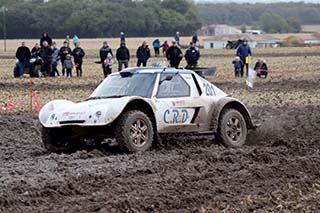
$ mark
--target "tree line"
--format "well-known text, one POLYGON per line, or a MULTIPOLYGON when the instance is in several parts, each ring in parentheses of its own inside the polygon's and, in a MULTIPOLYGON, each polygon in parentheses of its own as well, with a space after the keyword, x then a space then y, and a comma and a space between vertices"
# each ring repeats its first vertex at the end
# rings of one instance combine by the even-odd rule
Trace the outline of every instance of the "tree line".
POLYGON ((204 25, 217 24, 240 25, 252 26, 257 29, 261 29, 269 33, 300 32, 302 24, 319 24, 320 16, 320 4, 308 4, 301 2, 296 3, 290 2, 292 3, 279 3, 265 4, 261 3, 251 4, 241 4, 233 3, 225 4, 221 3, 217 4, 207 3, 202 3, 196 4, 204 25))
MULTIPOLYGON (((201 27, 202 22, 197 9, 192 2, 185 0, 140 0, 138 1, 126 0, 52 0, 47 3, 43 3, 19 0, 0 0, 0 6, 5 5, 8 9, 6 19, 7 32, 8 38, 32 38, 39 37, 41 33, 47 31, 54 37, 63 37, 67 34, 76 34, 82 37, 92 38, 93 37, 117 37, 123 31, 128 36, 161 36, 174 35, 177 30, 185 35, 191 35, 193 31, 201 27)), ((4 20, 0 12, 0 33, 2 33, 4 20)))

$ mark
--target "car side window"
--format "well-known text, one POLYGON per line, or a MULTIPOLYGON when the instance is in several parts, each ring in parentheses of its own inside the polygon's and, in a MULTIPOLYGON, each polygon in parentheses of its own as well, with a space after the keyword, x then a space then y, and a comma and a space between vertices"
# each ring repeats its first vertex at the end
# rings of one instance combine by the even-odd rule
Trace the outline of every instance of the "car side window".
POLYGON ((164 79, 168 76, 170 76, 170 74, 161 74, 160 78, 160 82, 157 95, 157 98, 168 98, 185 97, 189 97, 190 95, 190 87, 186 81, 182 78, 180 74, 171 74, 172 78, 171 80, 166 80, 164 79))

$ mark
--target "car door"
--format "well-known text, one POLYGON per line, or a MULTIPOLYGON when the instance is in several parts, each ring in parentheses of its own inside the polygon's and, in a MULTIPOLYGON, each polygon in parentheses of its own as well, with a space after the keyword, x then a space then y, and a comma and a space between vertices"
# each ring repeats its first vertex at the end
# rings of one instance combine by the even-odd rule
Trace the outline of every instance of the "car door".
POLYGON ((156 93, 155 103, 156 107, 156 116, 158 131, 159 133, 170 132, 192 132, 201 130, 202 125, 196 122, 200 110, 202 106, 201 98, 199 90, 196 85, 195 80, 192 76, 192 74, 183 74, 177 73, 173 74, 162 73, 160 76, 158 86, 156 93))

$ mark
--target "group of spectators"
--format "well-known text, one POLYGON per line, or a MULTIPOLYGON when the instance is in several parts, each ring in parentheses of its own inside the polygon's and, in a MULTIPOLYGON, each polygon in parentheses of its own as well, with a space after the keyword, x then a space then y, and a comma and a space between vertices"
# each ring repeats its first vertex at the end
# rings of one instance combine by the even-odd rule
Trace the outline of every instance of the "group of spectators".
POLYGON ((25 68, 28 66, 30 67, 29 61, 32 57, 36 62, 41 65, 41 73, 45 76, 61 76, 57 68, 59 61, 61 61, 62 69, 62 75, 68 78, 72 77, 72 71, 75 66, 76 72, 78 77, 82 77, 82 68, 83 58, 85 55, 85 53, 81 46, 79 39, 75 34, 73 40, 74 49, 72 50, 70 46, 71 39, 69 35, 67 35, 62 47, 58 48, 56 42, 52 40, 48 33, 43 33, 39 43, 35 44, 31 51, 25 44, 25 42, 22 42, 22 45, 17 49, 16 53, 16 57, 18 60, 18 77, 21 77, 24 73, 25 68))
MULTIPOLYGON (((83 59, 85 55, 85 51, 81 48, 81 44, 77 35, 74 35, 72 39, 67 35, 63 44, 64 45, 59 48, 56 42, 52 40, 48 33, 44 32, 41 37, 40 42, 35 44, 31 51, 23 42, 16 52, 16 57, 18 60, 18 77, 23 76, 26 67, 32 67, 29 63, 31 58, 37 60, 37 63, 41 65, 41 72, 43 76, 60 76, 58 69, 59 62, 62 66, 62 76, 66 76, 68 78, 72 77, 72 70, 75 68, 78 77, 82 77, 82 69, 83 59), (71 49, 71 43, 73 40, 74 50, 71 49)), ((160 56, 160 50, 162 47, 162 52, 169 62, 170 67, 178 68, 183 57, 185 57, 187 64, 187 68, 194 68, 197 64, 200 57, 200 53, 197 46, 198 38, 196 33, 192 36, 192 40, 189 47, 183 55, 180 45, 180 37, 178 31, 175 35, 171 45, 166 41, 161 44, 160 39, 155 39, 152 44, 153 45, 155 58, 160 56)), ((99 63, 101 63, 104 75, 106 78, 112 71, 112 67, 115 61, 112 51, 107 41, 103 41, 103 45, 100 49, 100 59, 99 63)), ((130 56, 130 52, 126 45, 125 33, 121 32, 120 35, 120 46, 116 51, 116 59, 118 63, 118 71, 129 66, 130 56)), ((148 61, 151 56, 151 52, 146 41, 144 41, 141 46, 138 47, 136 51, 137 62, 136 66, 139 67, 141 66, 146 67, 148 61)))

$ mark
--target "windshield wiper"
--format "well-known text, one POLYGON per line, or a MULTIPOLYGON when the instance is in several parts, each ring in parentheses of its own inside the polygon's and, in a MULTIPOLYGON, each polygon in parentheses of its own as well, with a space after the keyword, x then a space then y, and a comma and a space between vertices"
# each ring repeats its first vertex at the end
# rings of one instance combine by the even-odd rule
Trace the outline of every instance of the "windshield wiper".
POLYGON ((104 96, 90 97, 87 99, 86 98, 87 101, 90 100, 107 99, 110 98, 119 98, 127 96, 125 95, 116 95, 112 96, 104 96))

